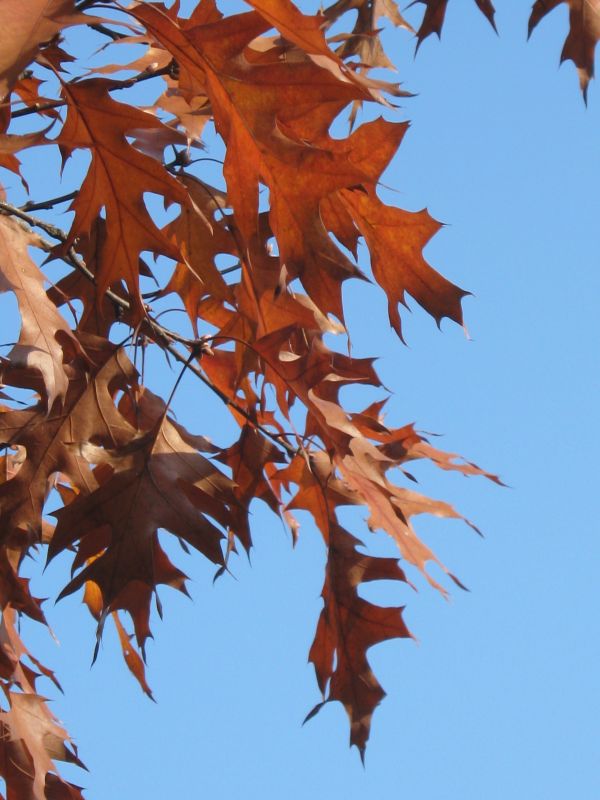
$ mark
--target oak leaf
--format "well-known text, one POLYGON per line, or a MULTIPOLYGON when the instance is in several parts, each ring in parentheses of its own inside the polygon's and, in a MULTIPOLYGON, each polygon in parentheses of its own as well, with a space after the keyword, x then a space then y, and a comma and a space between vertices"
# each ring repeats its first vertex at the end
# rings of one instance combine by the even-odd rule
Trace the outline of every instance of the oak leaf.
POLYGON ((142 198, 146 191, 161 195, 169 202, 187 204, 187 192, 154 158, 144 154, 128 143, 127 138, 137 131, 148 131, 160 135, 165 127, 152 115, 113 100, 107 92, 119 84, 103 79, 90 79, 74 84, 63 84, 63 95, 68 105, 67 120, 57 140, 64 160, 78 147, 91 150, 92 159, 87 175, 71 207, 76 213, 66 242, 60 250, 65 252, 78 235, 89 232, 103 207, 106 214, 106 238, 99 256, 96 276, 99 298, 112 283, 123 279, 127 285, 138 316, 146 314, 139 287, 139 256, 145 250, 179 260, 179 251, 154 224, 142 198))
POLYGON ((237 255, 237 248, 233 236, 221 219, 215 219, 215 214, 222 214, 226 203, 224 195, 214 188, 191 176, 181 178, 188 191, 192 203, 182 208, 180 215, 163 230, 165 236, 174 242, 184 260, 179 261, 171 278, 161 294, 165 295, 171 292, 179 293, 197 335, 198 308, 202 299, 207 296, 221 302, 233 300, 233 294, 215 264, 215 258, 220 254, 237 255))
POLYGON ((48 551, 49 559, 74 543, 79 542, 74 568, 83 567, 62 591, 61 597, 76 591, 88 580, 97 583, 102 596, 102 611, 99 626, 99 634, 107 614, 118 609, 128 610, 133 620, 138 644, 142 647, 149 634, 149 608, 151 596, 161 582, 185 592, 185 575, 172 564, 159 544, 158 531, 162 527, 199 551, 215 564, 223 564, 223 555, 220 545, 223 533, 206 515, 211 516, 224 527, 232 522, 230 506, 236 504, 232 482, 198 451, 199 439, 190 435, 168 417, 166 408, 157 397, 145 391, 127 411, 133 424, 138 408, 152 426, 118 449, 102 448, 83 441, 74 448, 89 462, 109 468, 104 482, 90 494, 78 497, 67 506, 56 512, 57 526, 48 551))
POLYGON ((413 32, 413 28, 399 12, 396 0, 339 0, 326 9, 324 13, 330 23, 342 16, 346 11, 357 8, 357 16, 353 31, 349 34, 338 34, 331 40, 343 42, 336 52, 343 60, 356 55, 361 66, 372 68, 380 68, 395 69, 394 65, 384 51, 379 34, 380 30, 380 19, 384 17, 391 21, 393 25, 413 32))
MULTIPOLYGON (((137 320, 135 311, 118 304, 106 293, 99 297, 97 292, 96 285, 88 276, 78 269, 73 269, 50 288, 47 293, 50 300, 59 308, 71 305, 73 300, 80 300, 83 307, 78 319, 77 328, 82 333, 107 338, 113 324, 118 321, 135 325, 137 320)), ((80 235, 76 244, 76 250, 82 256, 88 273, 97 274, 99 263, 106 246, 106 221, 97 216, 89 231, 80 235)), ((111 292, 127 304, 129 296, 119 280, 110 286, 111 292)), ((151 274, 140 258, 139 265, 140 275, 147 275, 151 274)))
MULTIPOLYGON (((448 3, 448 0, 413 0, 412 5, 419 3, 425 5, 426 7, 423 19, 417 33, 417 49, 419 48, 423 40, 432 34, 436 34, 440 38, 448 3)), ((496 31, 496 27, 494 19, 495 10, 491 0, 474 0, 478 7, 488 20, 496 31)))
MULTIPOLYGON (((250 13, 222 14, 213 0, 197 2, 188 20, 180 16, 180 4, 135 3, 126 11, 141 27, 104 20, 94 31, 126 45, 145 45, 144 54, 128 65, 104 64, 94 74, 112 74, 122 67, 134 73, 130 81, 67 78, 62 65, 72 59, 55 35, 67 24, 92 21, 65 0, 47 1, 39 31, 7 48, 11 61, 0 79, 23 107, 12 113, 9 96, 0 112, 0 164, 18 170, 14 155, 22 144, 45 144, 44 134, 21 127, 39 103, 49 101, 48 122, 66 119, 56 141, 65 163, 75 149, 88 150, 92 160, 70 207, 75 216, 68 235, 39 223, 62 244, 52 252, 70 268, 48 291, 26 248, 37 241, 4 215, 58 205, 66 196, 18 208, 4 202, 0 225, 0 289, 16 292, 23 321, 19 343, 2 363, 4 384, 40 394, 39 402, 1 394, 0 440, 6 447, 0 463, 0 683, 11 708, 0 716, 4 775, 10 800, 80 799, 79 789, 58 777, 52 760, 74 755, 35 686, 38 675, 54 678, 26 649, 15 628, 16 613, 44 622, 42 604, 18 569, 35 544, 48 544, 48 559, 70 556, 73 570, 61 597, 83 588, 83 600, 97 623, 97 643, 108 615, 113 617, 125 663, 148 696, 143 647, 150 632, 150 604, 161 583, 185 591, 186 576, 167 557, 161 537, 172 533, 185 551, 196 549, 225 573, 239 544, 248 552, 252 544, 249 521, 253 499, 261 499, 297 533, 296 509, 311 513, 327 550, 322 610, 310 654, 324 702, 341 701, 350 717, 351 741, 364 757, 373 712, 385 693, 368 665, 369 648, 388 639, 410 637, 399 606, 384 608, 362 596, 365 582, 384 580, 401 590, 412 585, 401 565, 445 592, 427 572, 432 561, 455 580, 413 528, 413 517, 423 514, 464 520, 450 504, 418 493, 410 469, 419 458, 447 470, 497 479, 470 463, 434 447, 411 425, 387 427, 381 399, 355 411, 342 401, 357 388, 382 389, 372 358, 356 358, 331 345, 329 334, 345 333, 343 282, 367 277, 357 265, 361 241, 370 253, 370 276, 385 290, 392 327, 401 335, 400 305, 410 296, 439 323, 445 316, 461 324, 463 291, 438 274, 423 258, 423 249, 439 226, 425 210, 415 213, 388 206, 379 197, 380 182, 409 125, 374 119, 341 136, 339 117, 350 105, 352 122, 362 102, 405 94, 397 85, 372 78, 371 69, 392 66, 378 39, 383 19, 409 29, 394 0, 339 0, 317 15, 306 15, 290 0, 248 0, 250 13), (140 384, 155 365, 143 357, 153 344, 196 376, 229 409, 240 430, 223 450, 179 424, 170 409, 180 390, 179 379, 167 404, 140 384), (338 512, 348 506, 365 508, 368 527, 391 536, 403 561, 366 555, 359 540, 339 524, 338 512), (159 72, 167 86, 147 110, 111 98, 159 72), (211 118, 226 150, 219 178, 218 158, 197 158, 190 148, 211 118), (160 259, 156 267, 157 289, 141 295, 140 278, 151 274, 142 257, 148 251, 176 262, 170 278, 163 279, 160 259), (161 230, 146 207, 146 192, 180 206, 178 215, 161 230), (38 67, 52 68, 62 87, 61 99, 41 97, 38 67), (141 362, 141 379, 121 347, 110 342, 123 328, 141 362), (43 519, 51 493, 59 502, 55 529, 43 519), (175 293, 183 325, 159 302, 175 293), (356 11, 353 31, 340 33, 346 13, 356 11), (73 312, 73 333, 57 309, 73 312), (132 617, 134 636, 130 636, 120 611, 132 617), (220 266, 223 255, 236 260, 227 270, 220 266), (22 118, 14 135, 10 116, 22 118)), ((421 0, 426 7, 417 42, 441 28, 448 0, 421 0)), ((475 1, 493 25, 491 0, 475 1)), ((7 18, 28 21, 17 5, 7 18)))
MULTIPOLYGON (((287 126, 299 116, 306 119, 323 105, 328 121, 318 120, 319 127, 328 128, 339 109, 350 101, 367 97, 365 91, 309 61, 294 62, 250 63, 243 52, 271 24, 255 12, 230 17, 216 23, 191 29, 180 27, 157 6, 145 6, 135 13, 172 54, 186 74, 195 94, 205 92, 210 99, 217 128, 227 145, 224 169, 229 201, 234 211, 236 223, 250 248, 248 269, 251 274, 253 249, 259 244, 259 184, 264 183, 270 190, 270 224, 278 244, 280 261, 290 279, 299 276, 310 296, 321 310, 343 318, 340 283, 346 278, 360 275, 360 271, 332 242, 321 220, 319 209, 320 201, 336 190, 362 183, 366 176, 350 162, 346 154, 324 146, 324 137, 319 147, 311 146, 287 126)), ((272 290, 278 285, 279 277, 274 275, 272 290)))
POLYGON ((36 56, 42 44, 51 40, 65 27, 95 21, 92 17, 86 15, 77 10, 73 0, 29 0, 25 3, 16 3, 11 0, 0 0, 0 13, 3 29, 3 45, 0 55, 0 99, 4 99, 16 82, 21 72, 36 56))
POLYGON ((10 352, 8 358, 14 365, 24 367, 39 373, 43 379, 47 400, 47 411, 51 410, 56 400, 62 402, 67 391, 68 381, 63 363, 65 356, 72 356, 80 349, 67 324, 47 297, 43 287, 45 277, 29 255, 27 249, 28 245, 37 243, 37 238, 12 219, 0 215, 0 292, 12 291, 16 296, 21 316, 21 330, 18 342, 10 352))
POLYGON ((20 167, 20 161, 15 154, 27 148, 49 143, 45 135, 48 129, 45 129, 41 131, 27 134, 14 134, 0 133, 0 166, 11 171, 20 177, 25 189, 28 190, 28 185, 21 174, 20 167))
MULTIPOLYGON (((395 559, 376 557, 360 554, 356 548, 361 542, 337 524, 332 523, 330 527, 326 575, 322 594, 324 606, 318 621, 315 637, 308 658, 314 665, 318 683, 326 701, 337 700, 343 704, 350 719, 350 743, 358 748, 363 761, 373 712, 386 694, 370 668, 366 654, 371 646, 393 638, 407 638, 412 637, 402 618, 403 607, 379 607, 359 596, 358 589, 361 583, 377 580, 406 581, 405 576, 395 559)), ((307 720, 322 708, 321 702, 309 713, 307 720)))
POLYGON ((235 486, 233 491, 240 505, 232 509, 233 521, 233 530, 247 552, 251 545, 250 529, 248 522, 249 506, 251 501, 256 498, 263 500, 276 514, 279 510, 280 504, 264 472, 267 465, 277 464, 285 460, 281 450, 250 425, 245 425, 238 441, 218 455, 220 461, 230 467, 235 486))
MULTIPOLYGON (((114 612, 112 616, 116 627, 124 659, 128 668, 139 684, 142 690, 150 699, 154 699, 151 689, 146 680, 145 667, 143 659, 132 644, 131 637, 126 631, 119 617, 118 612, 114 612)), ((91 582, 88 583, 95 585, 91 582)))
POLYGON ((532 8, 528 26, 528 37, 545 16, 564 2, 569 6, 569 31, 564 44, 560 61, 572 60, 577 69, 581 89, 586 100, 589 83, 594 75, 594 59, 596 46, 600 37, 600 0, 536 0, 532 8))
POLYGON ((67 445, 73 441, 92 441, 109 446, 123 445, 133 437, 135 430, 116 409, 112 398, 119 391, 126 391, 135 379, 136 373, 129 361, 120 349, 103 340, 89 336, 83 338, 93 365, 90 372, 82 370, 71 379, 63 405, 60 409, 53 407, 48 414, 43 404, 20 410, 5 409, 0 416, 0 436, 2 441, 25 448, 28 457, 14 477, 0 485, 0 517, 4 538, 9 540, 18 534, 38 542, 41 536, 42 510, 52 476, 63 473, 79 491, 91 492, 98 484, 86 461, 67 445))
POLYGON ((398 310, 398 304, 406 305, 405 293, 409 294, 436 320, 438 327, 445 316, 459 324, 463 322, 461 301, 468 293, 450 282, 427 264, 421 252, 428 242, 442 226, 432 218, 425 209, 419 212, 410 212, 383 204, 374 194, 345 191, 343 195, 343 202, 350 211, 369 248, 373 276, 386 292, 390 324, 402 339, 401 319, 398 310))
POLYGON ((9 788, 7 800, 47 800, 52 797, 62 800, 82 798, 79 788, 60 779, 56 774, 55 759, 83 766, 76 753, 65 743, 69 741, 68 734, 58 723, 47 707, 44 698, 36 694, 12 692, 5 690, 10 709, 0 712, 0 773, 5 779, 9 788), (52 794, 47 793, 49 780, 52 794))

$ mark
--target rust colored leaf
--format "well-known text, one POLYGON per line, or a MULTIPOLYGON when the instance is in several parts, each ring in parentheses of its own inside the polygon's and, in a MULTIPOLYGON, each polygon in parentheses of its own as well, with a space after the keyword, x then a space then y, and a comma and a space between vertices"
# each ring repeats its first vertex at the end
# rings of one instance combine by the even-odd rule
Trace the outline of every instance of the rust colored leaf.
POLYGON ((174 242, 184 259, 176 265, 174 274, 161 294, 175 292, 181 297, 197 335, 198 308, 203 298, 211 297, 218 301, 232 301, 234 295, 215 265, 215 257, 220 254, 237 254, 237 248, 232 235, 219 217, 226 203, 225 198, 218 190, 189 175, 182 180, 193 203, 183 207, 181 213, 164 231, 165 236, 174 242))
POLYGON ((187 204, 187 194, 182 186, 164 170, 156 160, 142 153, 127 142, 127 137, 138 131, 160 132, 165 128, 154 116, 113 100, 107 92, 115 83, 102 79, 91 79, 74 84, 63 84, 63 94, 68 104, 67 120, 58 139, 64 159, 75 149, 81 147, 91 150, 92 160, 87 175, 79 192, 71 207, 76 213, 64 251, 80 233, 89 233, 98 214, 104 207, 106 215, 106 237, 98 258, 97 280, 99 296, 113 283, 122 279, 126 283, 139 316, 146 314, 139 288, 139 255, 146 250, 179 260, 179 251, 155 226, 144 204, 143 195, 147 191, 162 195, 169 202, 187 204))
MULTIPOLYGON (((322 596, 325 604, 318 621, 316 633, 308 658, 314 664, 318 683, 326 701, 337 700, 343 704, 350 719, 350 743, 358 748, 363 760, 373 712, 385 695, 367 660, 367 651, 371 646, 393 638, 407 638, 411 636, 402 618, 403 607, 380 607, 361 598, 357 590, 361 583, 377 580, 405 581, 405 577, 396 560, 362 555, 355 548, 362 543, 337 524, 332 524, 330 528, 326 575, 322 596)), ((320 704, 309 715, 308 719, 321 708, 320 704)))
MULTIPOLYGON (((158 588, 162 583, 186 593, 186 576, 167 556, 162 537, 175 536, 184 551, 197 551, 225 574, 238 549, 251 550, 251 503, 259 498, 297 534, 296 511, 310 513, 327 549, 323 603, 310 656, 323 697, 309 717, 330 701, 342 702, 350 721, 350 740, 364 756, 372 715, 385 693, 368 662, 370 647, 390 639, 410 638, 399 604, 383 607, 364 598, 365 583, 384 580, 401 593, 424 579, 445 595, 448 577, 461 585, 420 537, 415 519, 423 514, 470 523, 448 503, 417 491, 411 465, 419 460, 466 475, 496 476, 429 443, 412 425, 388 427, 374 358, 354 358, 344 316, 344 281, 373 279, 384 292, 393 329, 402 336, 400 311, 411 296, 439 325, 445 316, 461 325, 464 291, 440 275, 422 255, 440 225, 424 210, 415 213, 387 205, 378 198, 381 178, 402 142, 409 123, 375 119, 353 127, 363 103, 405 97, 399 85, 372 76, 374 68, 393 68, 379 40, 382 27, 409 28, 395 0, 337 0, 315 15, 304 14, 293 0, 249 0, 247 13, 220 12, 215 0, 199 0, 183 19, 179 3, 106 3, 119 17, 93 25, 110 43, 98 52, 105 61, 91 75, 129 70, 130 80, 82 79, 83 67, 58 34, 68 25, 98 21, 77 11, 94 5, 63 0, 0 1, 7 40, 0 58, 0 165, 18 174, 18 150, 49 144, 38 113, 55 127, 63 164, 80 148, 91 156, 86 174, 51 198, 17 199, 0 189, 0 290, 16 294, 22 322, 18 343, 1 359, 0 452, 0 685, 7 699, 0 713, 0 774, 6 780, 8 800, 81 800, 80 788, 58 777, 55 760, 78 761, 65 732, 51 715, 35 681, 55 677, 27 649, 18 632, 18 614, 45 623, 44 612, 19 568, 36 547, 71 560, 71 575, 59 597, 83 590, 83 600, 97 624, 97 649, 107 617, 112 614, 126 666, 149 697, 144 646, 150 631, 151 600, 161 615, 158 588), (400 559, 374 557, 338 520, 345 506, 361 507, 368 528, 391 536, 400 559), (213 429, 212 409, 204 389, 232 414, 234 434, 223 448, 201 435, 213 429), (157 354, 181 372, 166 403, 142 384, 157 372, 157 354), (62 270, 51 287, 26 250, 31 245, 49 251, 62 270), (182 391, 209 429, 193 435, 176 420, 182 391), (28 212, 57 213, 69 197, 74 217, 68 234, 28 212), (106 54, 136 45, 143 54, 127 65, 107 63, 106 54), (148 209, 148 193, 162 198, 170 223, 157 223, 148 209), (134 103, 142 80, 152 99, 144 111, 134 103), (350 405, 359 388, 374 395, 367 407, 350 405), (174 269, 158 258, 151 271, 144 260, 146 252, 174 260, 174 269), (351 131, 345 134, 339 120, 350 110, 351 131), (430 573, 432 561, 443 574, 439 584, 430 573), (30 232, 27 223, 44 231, 44 242, 30 232), (56 507, 54 528, 43 518, 56 507), (155 280, 149 292, 140 277, 155 280)), ((585 90, 592 73, 598 21, 577 0, 567 0, 571 11, 571 29, 562 57, 575 60, 585 90)), ((416 43, 441 30, 448 0, 419 0, 426 8, 416 43)), ((530 31, 560 0, 538 1, 532 13, 530 31)), ((475 2, 494 26, 491 0, 475 2)))
POLYGON ((126 631, 117 612, 113 612, 112 616, 117 630, 124 659, 128 668, 146 695, 153 699, 152 692, 146 680, 144 661, 131 643, 131 637, 126 631))
MULTIPOLYGON (((40 95, 40 88, 43 82, 39 79, 35 78, 25 71, 16 83, 13 90, 27 107, 37 106, 41 106, 47 103, 51 103, 53 99, 40 95)), ((56 108, 41 108, 38 113, 51 119, 55 120, 61 118, 56 108)))
MULTIPOLYGON (((217 127, 227 145, 224 173, 237 224, 245 239, 254 250, 260 240, 258 206, 260 182, 270 189, 270 226, 278 242, 280 260, 290 278, 298 276, 321 311, 343 317, 340 283, 347 278, 361 274, 332 242, 322 222, 319 211, 319 202, 336 190, 361 183, 366 176, 350 162, 346 153, 337 153, 322 140, 319 147, 312 146, 287 126, 299 117, 308 120, 322 103, 329 119, 325 123, 317 116, 310 124, 327 128, 340 107, 350 101, 368 96, 365 91, 309 61, 250 64, 244 56, 244 48, 269 27, 269 23, 256 13, 237 15, 214 24, 187 30, 180 27, 156 6, 145 6, 135 13, 172 54, 185 72, 195 93, 206 92, 211 102, 217 127)), ((279 275, 272 275, 270 288, 272 292, 279 282, 279 275)))
MULTIPOLYGON (((74 269, 47 291, 48 296, 57 307, 63 307, 76 299, 81 300, 83 308, 77 327, 81 333, 107 338, 113 324, 118 320, 133 325, 137 319, 135 310, 124 311, 123 307, 119 307, 105 294, 99 298, 95 284, 79 271, 74 269)), ((98 269, 99 262, 106 247, 106 221, 98 216, 92 224, 90 232, 80 235, 76 248, 84 259, 87 269, 95 276, 98 269)), ((120 281, 110 286, 111 291, 123 300, 127 300, 127 294, 120 281)), ((140 259, 139 266, 140 274, 148 274, 140 259)))
POLYGON ((323 32, 325 17, 321 15, 311 16, 303 14, 291 0, 248 0, 249 4, 287 39, 308 54, 324 57, 337 63, 341 63, 328 47, 323 32))
POLYGON ((251 546, 251 540, 248 516, 250 502, 255 498, 263 500, 274 512, 278 514, 280 504, 264 472, 267 465, 276 464, 284 460, 281 451, 250 425, 246 425, 242 430, 239 441, 219 455, 219 460, 231 468, 233 479, 235 483, 234 492, 240 506, 232 508, 234 520, 232 528, 247 552, 251 546))
POLYGON ((383 50, 379 34, 381 27, 380 20, 385 17, 395 26, 413 32, 412 28, 400 13, 396 0, 339 0, 324 11, 327 20, 332 22, 345 14, 348 10, 356 8, 358 13, 354 27, 351 34, 339 34, 333 40, 342 42, 337 52, 340 57, 345 59, 353 56, 357 56, 361 65, 371 68, 380 68, 395 69, 394 65, 383 50))
POLYGON ((439 324, 445 316, 459 324, 463 322, 461 301, 468 293, 453 284, 428 265, 422 254, 424 247, 441 226, 426 211, 412 212, 384 205, 376 196, 359 192, 344 192, 343 202, 351 212, 369 248, 374 277, 387 294, 390 324, 402 339, 401 322, 397 304, 406 304, 405 293, 410 294, 439 324))
POLYGON ((20 135, 14 134, 0 133, 0 166, 6 168, 19 176, 23 182, 26 189, 29 189, 21 174, 20 169, 20 162, 15 154, 27 148, 49 143, 45 135, 48 129, 33 133, 20 135))

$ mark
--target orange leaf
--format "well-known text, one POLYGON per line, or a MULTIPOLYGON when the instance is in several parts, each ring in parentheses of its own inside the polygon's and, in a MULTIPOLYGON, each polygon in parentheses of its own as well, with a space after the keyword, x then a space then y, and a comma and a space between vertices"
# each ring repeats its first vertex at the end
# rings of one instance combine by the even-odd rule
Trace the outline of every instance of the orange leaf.
POLYGON ((81 233, 89 233, 98 214, 104 208, 106 215, 106 237, 98 260, 97 279, 99 298, 114 281, 125 280, 139 317, 146 313, 139 289, 139 257, 144 249, 179 260, 179 251, 154 224, 144 204, 143 195, 147 191, 162 195, 168 202, 187 203, 187 191, 156 160, 144 154, 128 143, 126 137, 142 131, 161 136, 165 127, 154 116, 113 100, 107 92, 118 83, 102 79, 92 79, 63 85, 63 95, 68 105, 67 120, 57 140, 65 160, 76 147, 91 150, 92 159, 87 175, 79 192, 71 207, 76 212, 66 245, 61 246, 60 251, 65 251, 81 233))

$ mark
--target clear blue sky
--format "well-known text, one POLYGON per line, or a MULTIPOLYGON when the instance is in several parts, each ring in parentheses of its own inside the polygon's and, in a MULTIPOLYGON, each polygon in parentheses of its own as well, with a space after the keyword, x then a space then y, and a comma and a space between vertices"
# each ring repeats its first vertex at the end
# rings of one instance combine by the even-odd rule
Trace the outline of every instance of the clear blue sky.
MULTIPOLYGON (((417 307, 404 323, 409 347, 403 347, 389 330, 384 298, 375 287, 348 290, 355 355, 380 355, 379 371, 394 396, 389 403, 389 423, 416 421, 419 428, 445 434, 441 444, 500 474, 511 489, 423 469, 417 471, 424 492, 451 501, 485 531, 483 541, 460 523, 418 519, 423 537, 472 591, 454 590, 448 604, 418 580, 419 594, 380 591, 383 603, 407 602, 406 620, 420 642, 391 642, 373 649, 369 657, 389 696, 375 714, 365 770, 348 744, 348 723, 340 705, 331 704, 302 729, 300 722, 320 697, 307 656, 320 606, 324 548, 306 519, 296 551, 275 518, 256 508, 252 567, 242 557, 234 563, 235 580, 225 577, 212 586, 212 570, 199 559, 178 560, 192 578, 193 602, 164 589, 165 622, 155 622, 156 642, 149 645, 149 679, 159 704, 149 703, 130 679, 110 632, 93 669, 89 669, 95 625, 74 597, 47 608, 60 648, 41 632, 31 632, 32 649, 56 669, 67 693, 52 706, 73 734, 91 774, 64 771, 86 787, 89 800, 231 798, 304 800, 400 797, 415 800, 593 800, 600 797, 598 580, 600 549, 598 514, 599 392, 598 324, 599 272, 600 94, 593 83, 585 110, 572 64, 557 66, 567 23, 567 11, 555 11, 525 43, 528 4, 498 0, 498 38, 472 3, 451 2, 442 41, 427 39, 415 61, 410 36, 396 30, 385 37, 402 81, 419 96, 405 102, 395 118, 411 120, 411 129, 385 181, 399 192, 385 197, 408 209, 426 207, 448 225, 427 249, 428 259, 447 276, 475 294, 464 302, 471 342, 446 320, 441 330, 417 307)), ((210 433, 221 444, 212 405, 198 407, 193 379, 185 379, 177 400, 178 417, 197 433, 210 433)), ((48 594, 65 578, 65 563, 59 559, 33 584, 36 594, 48 594)), ((358 516, 352 523, 357 534, 374 541, 358 516)), ((25 168, 38 198, 45 190, 25 168)), ((405 13, 416 24, 422 11, 417 6, 405 13)), ((376 538, 374 548, 389 553, 389 545, 376 538)))

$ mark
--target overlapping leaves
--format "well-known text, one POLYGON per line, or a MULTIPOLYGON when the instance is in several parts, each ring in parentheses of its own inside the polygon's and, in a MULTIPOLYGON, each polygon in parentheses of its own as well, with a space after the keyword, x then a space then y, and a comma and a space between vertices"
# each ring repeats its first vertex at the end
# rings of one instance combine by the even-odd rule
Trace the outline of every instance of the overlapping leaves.
MULTIPOLYGON (((75 149, 88 151, 90 166, 70 197, 74 219, 65 233, 2 200, 0 220, 0 291, 15 295, 22 320, 18 340, 2 359, 0 506, 0 683, 3 690, 1 771, 9 798, 79 798, 81 790, 59 778, 54 760, 79 761, 34 683, 39 674, 54 678, 25 648, 16 631, 15 614, 45 623, 42 606, 18 571, 22 561, 36 545, 73 559, 62 597, 82 589, 100 637, 106 619, 114 619, 126 664, 149 696, 142 653, 151 625, 150 601, 162 584, 185 592, 185 575, 167 556, 160 539, 165 531, 213 563, 218 576, 230 569, 233 552, 253 546, 249 517, 253 499, 261 499, 298 534, 297 511, 309 511, 323 539, 326 556, 323 604, 310 654, 323 700, 342 702, 350 721, 350 741, 364 754, 374 710, 385 694, 367 661, 368 648, 388 639, 410 637, 400 606, 382 607, 363 598, 361 584, 385 579, 397 587, 423 578, 445 594, 428 569, 432 562, 459 583, 417 534, 411 519, 420 514, 463 519, 451 505, 416 492, 408 466, 418 458, 467 475, 494 476, 432 445, 410 425, 392 429, 382 421, 383 399, 357 410, 341 402, 342 387, 382 388, 372 360, 332 350, 330 334, 345 334, 343 282, 373 279, 384 290, 391 327, 402 337, 400 310, 411 296, 439 325, 444 317, 461 324, 464 292, 426 263, 422 250, 440 226, 426 211, 412 212, 383 203, 378 184, 409 126, 378 118, 340 135, 339 114, 349 107, 353 123, 362 104, 404 94, 397 85, 372 77, 372 69, 392 66, 379 38, 382 23, 413 30, 393 0, 338 0, 318 15, 307 15, 290 0, 249 0, 247 13, 223 15, 213 0, 200 0, 188 19, 179 16, 178 4, 137 3, 117 23, 86 16, 71 0, 0 4, 8 37, 0 62, 1 113, 0 166, 20 175, 16 153, 27 147, 58 145, 64 165, 75 149), (198 377, 195 405, 210 391, 230 410, 240 434, 222 449, 179 425, 172 407, 146 388, 125 350, 143 353, 152 346, 198 377), (74 60, 64 48, 60 33, 77 24, 91 25, 120 45, 145 44, 146 52, 125 66, 134 75, 124 82, 64 71, 74 60), (370 556, 356 536, 340 524, 339 509, 348 505, 366 508, 369 529, 385 531, 397 546, 399 559, 370 556), (150 107, 142 110, 124 90, 159 73, 167 81, 150 107), (198 156, 211 119, 225 151, 221 174, 198 156), (63 261, 66 271, 52 287, 29 250, 36 247, 63 261), (149 192, 177 209, 169 224, 160 223, 146 203, 149 192), (21 116, 42 116, 44 129, 11 132, 13 110, 21 116), (166 327, 164 298, 179 305, 185 325, 166 327), (44 516, 49 498, 59 503, 55 526, 44 516), (28 229, 28 223, 56 239, 55 248, 28 229), (141 277, 156 280, 154 292, 142 291, 141 277), (174 262, 147 265, 147 252, 174 262), (56 94, 40 80, 53 74, 56 94), (361 242, 370 256, 357 262, 361 242)), ((584 92, 591 75, 599 27, 596 3, 567 0, 571 27, 562 56, 576 62, 584 92)), ((420 0, 425 7, 416 43, 441 30, 449 0, 420 0)), ((529 32, 560 0, 534 3, 529 32)), ((478 8, 495 24, 490 0, 476 0, 478 8)), ((116 74, 119 65, 106 62, 97 74, 116 74)))

